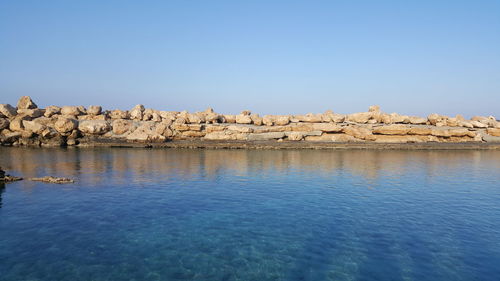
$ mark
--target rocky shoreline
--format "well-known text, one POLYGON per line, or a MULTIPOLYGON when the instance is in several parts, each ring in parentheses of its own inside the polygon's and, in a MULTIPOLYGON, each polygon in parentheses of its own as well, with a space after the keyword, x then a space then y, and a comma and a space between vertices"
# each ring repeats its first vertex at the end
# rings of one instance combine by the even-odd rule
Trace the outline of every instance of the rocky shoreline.
POLYGON ((147 109, 140 104, 129 110, 104 110, 99 106, 49 106, 43 109, 38 107, 30 97, 22 96, 15 107, 8 104, 0 104, 0 145, 7 146, 56 147, 65 146, 85 147, 92 146, 166 147, 243 148, 322 148, 437 149, 500 149, 500 122, 494 117, 476 116, 468 120, 459 115, 454 117, 432 114, 425 118, 382 112, 378 106, 371 106, 367 112, 348 114, 340 114, 329 111, 319 114, 291 115, 268 115, 260 116, 249 111, 244 111, 237 115, 219 114, 210 109, 193 113, 147 109))

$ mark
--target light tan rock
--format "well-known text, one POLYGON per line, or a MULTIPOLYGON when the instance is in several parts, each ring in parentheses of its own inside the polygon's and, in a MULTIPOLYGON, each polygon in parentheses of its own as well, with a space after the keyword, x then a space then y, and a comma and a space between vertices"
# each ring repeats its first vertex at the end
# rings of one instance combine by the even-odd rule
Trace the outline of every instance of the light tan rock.
POLYGON ((114 120, 112 124, 112 129, 114 134, 121 135, 132 130, 133 128, 133 121, 129 120, 119 119, 115 120, 114 120))
POLYGON ((77 116, 81 115, 82 113, 78 107, 76 106, 63 106, 61 109, 61 113, 62 115, 77 116))
POLYGON ((57 106, 49 106, 45 108, 44 116, 47 117, 51 117, 55 115, 57 115, 61 113, 61 108, 57 106))
POLYGON ((157 124, 155 129, 156 133, 157 133, 166 137, 166 138, 170 138, 173 136, 173 132, 170 128, 169 126, 173 123, 172 122, 171 120, 165 120, 157 124))
POLYGON ((500 137, 500 129, 498 128, 488 128, 486 131, 488 135, 499 137, 500 137))
POLYGON ((338 125, 329 123, 316 123, 312 124, 312 130, 318 130, 324 132, 342 132, 342 127, 338 125))
POLYGON ((236 123, 241 124, 250 124, 252 123, 252 119, 251 119, 250 115, 242 114, 240 114, 236 116, 236 123))
POLYGON ((410 116, 409 119, 409 123, 414 124, 425 124, 427 123, 427 119, 425 118, 414 116, 410 116))
POLYGON ((454 129, 449 129, 448 131, 451 137, 463 137, 467 136, 473 138, 476 136, 476 133, 464 128, 452 128, 454 129))
POLYGON ((128 111, 118 110, 112 110, 110 113, 110 118, 113 119, 129 119, 130 117, 130 115, 128 111))
POLYGON ((78 125, 78 124, 77 120, 73 119, 74 118, 61 117, 55 122, 54 127, 59 133, 68 133, 75 129, 77 129, 78 125))
POLYGON ((245 126, 231 125, 227 127, 227 130, 243 133, 252 133, 253 131, 253 129, 251 127, 245 126))
POLYGON ((263 124, 267 126, 270 126, 274 125, 274 116, 270 115, 264 115, 263 118, 263 124))
POLYGON ((405 135, 409 133, 410 129, 410 127, 406 125, 400 124, 394 124, 390 125, 387 125, 374 128, 373 131, 374 134, 391 135, 405 135))
POLYGON ((24 128, 23 121, 27 120, 30 118, 19 116, 11 120, 10 119, 9 129, 14 132, 20 132, 24 131, 24 128))
POLYGON ((198 124, 206 122, 203 116, 203 120, 200 116, 196 114, 187 114, 187 122, 191 124, 198 124))
POLYGON ((460 123, 460 121, 458 119, 454 118, 449 118, 447 119, 446 120, 446 126, 454 127, 458 127, 460 123))
POLYGON ((108 119, 106 115, 102 115, 102 114, 100 115, 81 115, 76 118, 79 120, 97 120, 104 121, 108 119))
POLYGON ((375 138, 370 129, 361 127, 353 126, 346 126, 348 127, 343 127, 343 132, 348 135, 350 135, 359 139, 370 140, 374 140, 375 138))
POLYGON ((206 118, 205 116, 206 122, 206 123, 210 123, 214 124, 219 123, 224 123, 225 121, 224 117, 222 115, 212 112, 206 112, 206 118))
POLYGON ((305 132, 314 131, 313 124, 309 123, 293 123, 288 126, 284 127, 285 129, 285 131, 300 131, 305 132))
POLYGON ((253 114, 249 117, 251 117, 252 123, 258 126, 261 126, 263 123, 263 118, 261 117, 257 114, 253 114))
POLYGON ((446 121, 447 117, 445 116, 440 115, 435 113, 431 114, 427 117, 427 118, 430 124, 432 125, 436 125, 438 123, 442 123, 442 122, 446 123, 446 121))
POLYGON ((223 115, 226 123, 236 123, 236 115, 229 115, 225 114, 227 115, 223 115))
POLYGON ((9 104, 0 104, 0 115, 2 115, 8 118, 12 118, 17 115, 17 110, 9 104))
POLYGON ((290 116, 286 115, 278 115, 280 116, 275 116, 274 120, 274 124, 278 126, 282 126, 287 125, 290 123, 290 116))
POLYGON ((380 106, 376 105, 371 105, 373 106, 370 106, 368 111, 371 112, 380 112, 380 106))
POLYGON ((331 140, 332 142, 341 143, 360 142, 362 141, 350 135, 344 134, 331 134, 331 140))
POLYGON ((411 127, 408 133, 410 135, 431 135, 432 131, 430 127, 411 127))
POLYGON ((300 132, 290 132, 287 136, 288 140, 293 141, 301 141, 304 137, 304 133, 300 132))
POLYGON ((427 136, 411 135, 376 135, 376 137, 375 142, 380 143, 420 143, 429 141, 431 139, 427 136))
POLYGON ((410 117, 406 115, 401 115, 396 113, 392 113, 390 114, 392 123, 402 123, 406 124, 410 123, 410 117))
POLYGON ((382 113, 381 115, 380 113, 379 119, 379 123, 389 124, 393 124, 392 119, 390 114, 382 113))
POLYGON ((250 141, 263 141, 267 140, 280 139, 286 136, 284 132, 270 132, 268 133, 256 133, 248 134, 247 139, 250 141))
POLYGON ((474 127, 471 122, 467 121, 459 121, 458 124, 460 127, 473 128, 474 128, 474 127))
POLYGON ((474 128, 487 128, 488 126, 487 124, 481 123, 483 122, 472 120, 474 121, 470 121, 470 122, 474 128))
POLYGON ((85 134, 96 135, 100 135, 104 134, 109 131, 111 131, 112 127, 108 121, 96 120, 87 120, 83 121, 80 121, 78 127, 78 128, 81 132, 85 134))
POLYGON ((134 120, 142 120, 143 118, 143 113, 145 110, 144 106, 141 104, 139 104, 135 106, 129 111, 130 118, 134 120))
POLYGON ((150 121, 143 121, 140 126, 131 133, 126 136, 126 139, 130 141, 143 142, 162 142, 166 140, 166 137, 156 132, 156 122, 150 121))
POLYGON ((25 130, 38 134, 41 134, 47 127, 44 125, 38 122, 26 120, 23 120, 22 122, 25 130))
POLYGON ((27 96, 22 96, 18 101, 17 105, 17 109, 33 109, 37 108, 37 105, 32 101, 31 97, 27 96))
POLYGON ((372 112, 363 112, 359 113, 347 114, 347 121, 357 123, 365 124, 372 118, 373 114, 372 112))
POLYGON ((431 130, 431 134, 432 136, 441 137, 451 137, 450 131, 448 129, 442 128, 432 128, 431 130))
POLYGON ((102 111, 102 107, 97 105, 92 105, 87 108, 87 114, 90 115, 100 115, 102 111))
POLYGON ((218 125, 212 124, 214 125, 207 125, 205 126, 205 130, 207 133, 216 132, 224 131, 227 127, 224 125, 218 125))
POLYGON ((32 118, 36 118, 40 117, 44 115, 45 110, 37 108, 33 109, 18 109, 17 111, 18 115, 26 116, 32 118))

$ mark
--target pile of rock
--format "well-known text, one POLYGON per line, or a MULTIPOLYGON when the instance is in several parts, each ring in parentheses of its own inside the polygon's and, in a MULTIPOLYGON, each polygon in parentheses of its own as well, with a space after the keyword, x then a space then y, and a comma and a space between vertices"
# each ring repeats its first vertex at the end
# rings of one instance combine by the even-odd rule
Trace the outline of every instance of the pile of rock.
POLYGON ((147 143, 177 140, 236 141, 311 141, 334 142, 380 142, 384 143, 403 142, 500 142, 500 123, 493 116, 485 117, 477 116, 467 120, 461 116, 449 117, 437 114, 431 114, 426 118, 382 112, 378 106, 371 106, 367 112, 348 114, 340 114, 329 111, 321 114, 289 115, 268 115, 260 116, 249 111, 244 111, 237 115, 218 114, 210 108, 202 112, 190 113, 186 111, 163 111, 148 109, 141 105, 137 105, 130 110, 104 110, 99 106, 90 106, 86 108, 82 106, 50 106, 41 110, 27 95, 18 100, 17 108, 7 104, 0 104, 0 143, 5 145, 56 146, 86 145, 103 140, 110 140, 114 142, 138 142, 147 143))

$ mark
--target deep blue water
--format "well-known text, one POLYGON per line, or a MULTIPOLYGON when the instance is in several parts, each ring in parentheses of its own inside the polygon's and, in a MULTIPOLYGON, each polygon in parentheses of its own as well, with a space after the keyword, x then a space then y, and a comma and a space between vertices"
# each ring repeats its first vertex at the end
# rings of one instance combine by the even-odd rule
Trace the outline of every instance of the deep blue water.
POLYGON ((74 184, 60 185, 26 181, 7 184, 1 191, 0 212, 0 280, 349 280, 500 280, 500 151, 331 151, 309 150, 296 151, 238 150, 59 149, 0 148, 0 165, 14 174, 26 177, 48 175, 73 177, 78 181, 74 184))

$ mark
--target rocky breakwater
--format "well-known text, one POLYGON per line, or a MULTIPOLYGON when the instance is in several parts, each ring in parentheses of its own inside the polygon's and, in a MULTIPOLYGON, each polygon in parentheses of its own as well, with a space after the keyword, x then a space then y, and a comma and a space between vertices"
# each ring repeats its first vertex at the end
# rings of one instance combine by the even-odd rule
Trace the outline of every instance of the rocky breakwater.
POLYGON ((0 141, 2 145, 13 146, 80 146, 111 143, 163 143, 177 140, 204 142, 241 142, 245 143, 268 142, 295 142, 342 143, 500 143, 500 122, 493 117, 476 116, 468 120, 459 115, 452 117, 436 114, 432 114, 425 118, 382 112, 378 106, 371 106, 367 112, 348 114, 341 114, 330 111, 320 114, 290 115, 258 115, 246 110, 237 115, 219 114, 210 109, 195 113, 146 109, 143 105, 138 105, 129 110, 104 110, 99 106, 49 106, 43 109, 38 107, 29 96, 20 97, 16 107, 6 104, 0 104, 0 141))

